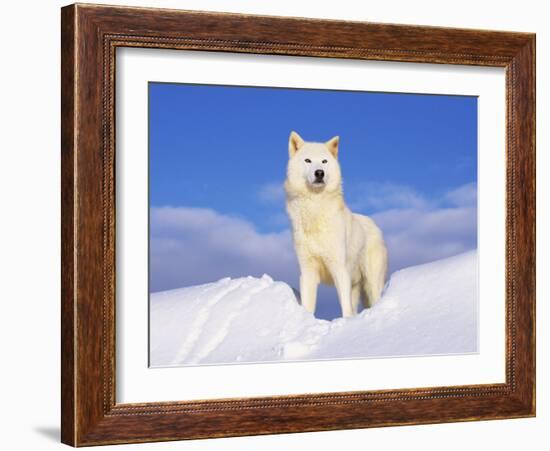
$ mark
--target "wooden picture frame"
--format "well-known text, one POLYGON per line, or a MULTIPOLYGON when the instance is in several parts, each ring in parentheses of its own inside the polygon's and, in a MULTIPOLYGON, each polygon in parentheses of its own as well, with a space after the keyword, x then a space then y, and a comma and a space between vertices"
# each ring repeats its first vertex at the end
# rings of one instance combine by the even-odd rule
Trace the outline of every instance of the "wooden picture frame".
POLYGON ((366 23, 75 4, 62 8, 62 190, 62 323, 61 364, 62 404, 61 442, 76 446, 358 428, 399 425, 527 417, 535 416, 535 34, 366 23), (117 47, 139 47, 374 60, 504 67, 506 71, 506 251, 506 383, 500 384, 407 389, 253 398, 121 404, 115 400, 115 177, 114 172, 115 150, 115 51, 117 47))

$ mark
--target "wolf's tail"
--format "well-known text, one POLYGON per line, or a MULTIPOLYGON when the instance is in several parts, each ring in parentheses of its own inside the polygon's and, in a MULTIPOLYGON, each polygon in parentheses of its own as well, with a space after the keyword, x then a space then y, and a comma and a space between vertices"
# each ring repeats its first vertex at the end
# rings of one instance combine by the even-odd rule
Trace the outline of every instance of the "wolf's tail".
POLYGON ((380 299, 386 281, 388 264, 388 254, 381 230, 371 218, 361 215, 360 217, 367 236, 366 252, 363 258, 362 267, 363 303, 365 307, 370 307, 380 299))

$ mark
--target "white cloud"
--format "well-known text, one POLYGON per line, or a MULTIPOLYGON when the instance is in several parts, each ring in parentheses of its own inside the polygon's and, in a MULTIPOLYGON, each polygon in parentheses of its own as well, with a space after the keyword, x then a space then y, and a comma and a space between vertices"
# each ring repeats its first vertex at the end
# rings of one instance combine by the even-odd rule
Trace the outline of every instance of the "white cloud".
MULTIPOLYGON (((390 271, 447 257, 475 248, 477 244, 477 188, 475 183, 469 183, 444 193, 440 198, 428 199, 410 188, 393 184, 387 190, 377 190, 381 194, 379 205, 393 206, 393 208, 387 208, 372 215, 383 231, 389 252, 390 271), (383 196, 387 193, 396 193, 393 203, 391 196, 383 196)), ((376 208, 375 204, 371 201, 370 206, 376 208)))
POLYGON ((373 218, 383 230, 389 253, 390 271, 439 259, 458 254, 476 247, 477 237, 477 211, 475 207, 458 207, 454 208, 438 208, 429 210, 415 209, 395 209, 374 214, 373 218))
POLYGON ((258 193, 259 199, 264 202, 273 203, 282 203, 285 198, 284 184, 281 182, 270 182, 272 183, 267 183, 261 186, 258 193))
POLYGON ((458 206, 475 206, 477 202, 477 185, 474 183, 469 183, 450 191, 445 195, 445 199, 452 204, 458 206))
POLYGON ((390 183, 378 183, 373 182, 369 183, 363 183, 350 189, 350 197, 352 200, 350 206, 355 209, 372 209, 377 210, 395 208, 426 208, 431 204, 424 196, 409 186, 390 183))
POLYGON ((297 279, 297 265, 289 231, 263 234, 257 231, 251 223, 243 219, 221 214, 211 209, 180 207, 151 208, 150 229, 150 269, 151 291, 155 291, 213 281, 227 276, 236 277, 247 275, 259 276, 266 273, 294 284, 297 279))

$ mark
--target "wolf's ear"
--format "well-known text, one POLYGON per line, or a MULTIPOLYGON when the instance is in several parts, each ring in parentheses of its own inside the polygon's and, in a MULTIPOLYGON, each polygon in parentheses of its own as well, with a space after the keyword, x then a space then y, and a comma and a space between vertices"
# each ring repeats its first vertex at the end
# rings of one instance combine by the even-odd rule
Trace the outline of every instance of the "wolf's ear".
POLYGON ((296 132, 292 131, 290 134, 289 141, 289 157, 292 158, 299 149, 303 146, 304 142, 304 141, 296 132))
POLYGON ((334 158, 337 158, 338 156, 339 136, 336 136, 331 139, 325 143, 329 151, 330 151, 334 158))

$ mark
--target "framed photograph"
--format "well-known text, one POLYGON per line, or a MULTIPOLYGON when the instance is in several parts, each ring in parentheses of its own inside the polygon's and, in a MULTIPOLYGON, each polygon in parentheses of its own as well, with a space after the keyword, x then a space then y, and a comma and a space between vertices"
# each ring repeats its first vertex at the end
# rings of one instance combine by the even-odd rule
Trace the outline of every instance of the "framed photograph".
POLYGON ((75 4, 62 8, 62 442, 77 446, 524 417, 535 416, 535 35, 521 33, 75 4))

